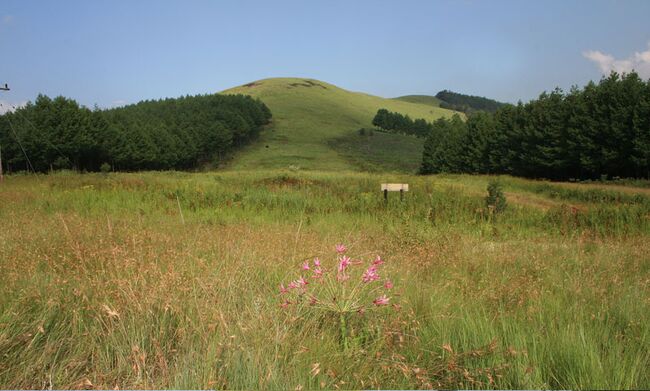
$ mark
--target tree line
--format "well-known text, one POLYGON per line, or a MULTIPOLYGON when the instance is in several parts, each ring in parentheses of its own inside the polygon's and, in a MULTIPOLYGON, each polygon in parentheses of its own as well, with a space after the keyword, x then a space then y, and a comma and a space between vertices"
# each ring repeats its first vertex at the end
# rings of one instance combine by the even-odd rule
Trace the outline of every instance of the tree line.
POLYGON ((425 141, 421 173, 425 174, 446 172, 455 173, 499 173, 526 177, 562 180, 573 179, 592 179, 604 177, 650 177, 650 80, 644 81, 634 72, 621 75, 614 72, 597 83, 591 82, 581 89, 574 87, 567 93, 559 89, 543 93, 536 99, 525 104, 505 105, 493 113, 479 112, 470 115, 465 122, 457 115, 450 119, 441 118, 431 124, 431 131, 425 141))
POLYGON ((32 170, 38 172, 45 172, 52 169, 73 169, 83 171, 99 171, 102 166, 124 171, 152 169, 190 169, 207 162, 219 161, 233 150, 247 143, 256 137, 263 126, 271 120, 271 112, 265 104, 249 96, 212 94, 144 101, 123 107, 105 110, 85 108, 73 100, 63 97, 51 98, 41 95, 32 103, 0 116, 0 145, 2 149, 3 165, 6 171, 32 170))
POLYGON ((372 121, 372 124, 386 132, 391 133, 410 135, 423 138, 427 137, 431 131, 432 127, 426 120, 422 119, 413 120, 407 115, 403 115, 396 112, 391 112, 385 109, 379 109, 372 121))
POLYGON ((444 90, 437 93, 435 97, 441 100, 440 107, 443 108, 463 112, 469 114, 478 111, 495 112, 506 104, 495 100, 483 97, 462 94, 446 90, 444 90))

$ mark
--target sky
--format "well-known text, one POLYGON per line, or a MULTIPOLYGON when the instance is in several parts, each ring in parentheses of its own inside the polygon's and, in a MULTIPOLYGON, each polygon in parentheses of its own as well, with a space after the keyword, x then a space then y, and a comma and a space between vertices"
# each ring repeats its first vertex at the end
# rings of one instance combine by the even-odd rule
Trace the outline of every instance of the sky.
POLYGON ((650 0, 520 1, 347 0, 257 1, 140 0, 136 1, 65 1, 0 0, 0 84, 8 83, 11 91, 0 91, 0 109, 34 100, 39 93, 72 98, 86 106, 113 107, 149 99, 216 92, 267 77, 307 77, 326 81, 346 89, 386 97, 414 94, 434 94, 444 89, 511 102, 526 101, 556 87, 581 86, 614 70, 625 73, 635 68, 644 79, 650 78, 650 0))

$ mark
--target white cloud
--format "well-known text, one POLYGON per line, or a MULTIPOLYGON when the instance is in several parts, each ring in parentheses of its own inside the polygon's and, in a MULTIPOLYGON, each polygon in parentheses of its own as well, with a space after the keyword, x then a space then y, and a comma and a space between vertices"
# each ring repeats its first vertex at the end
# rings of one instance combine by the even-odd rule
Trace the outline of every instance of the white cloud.
POLYGON ((594 51, 590 50, 583 53, 583 56, 592 61, 596 63, 602 73, 608 73, 612 68, 613 64, 615 60, 613 56, 605 54, 599 51, 594 51))
POLYGON ((15 108, 18 108, 24 106, 28 102, 23 102, 15 104, 4 100, 0 100, 0 115, 4 114, 8 112, 13 112, 15 108))
POLYGON ((583 52, 583 56, 596 64, 601 72, 606 75, 613 71, 620 73, 628 73, 633 70, 637 72, 642 79, 650 79, 650 43, 649 41, 647 51, 636 52, 630 57, 622 59, 617 59, 611 55, 602 52, 597 50, 591 50, 583 52))

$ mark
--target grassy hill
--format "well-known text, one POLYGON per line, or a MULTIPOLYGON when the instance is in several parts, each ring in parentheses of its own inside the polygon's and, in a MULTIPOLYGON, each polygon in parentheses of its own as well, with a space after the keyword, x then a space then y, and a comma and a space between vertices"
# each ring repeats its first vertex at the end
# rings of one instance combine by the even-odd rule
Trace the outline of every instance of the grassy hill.
POLYGON ((423 104, 435 107, 440 107, 441 100, 435 96, 425 95, 407 95, 392 99, 397 100, 413 103, 419 104, 423 104))
POLYGON ((223 91, 222 94, 246 94, 261 99, 273 112, 273 125, 261 134, 260 141, 240 152, 231 164, 232 169, 286 168, 293 166, 303 169, 334 170, 367 170, 412 171, 416 169, 420 159, 422 141, 405 136, 386 135, 375 132, 371 143, 367 138, 358 137, 357 129, 371 127, 371 121, 379 108, 407 114, 413 118, 424 118, 430 121, 443 116, 451 116, 455 112, 425 104, 378 97, 362 93, 348 91, 333 85, 313 79, 289 78, 272 78, 254 82, 223 91), (403 160, 411 162, 404 167, 403 160), (381 158, 387 155, 390 159, 381 158), (364 164, 370 158, 369 164, 364 164))

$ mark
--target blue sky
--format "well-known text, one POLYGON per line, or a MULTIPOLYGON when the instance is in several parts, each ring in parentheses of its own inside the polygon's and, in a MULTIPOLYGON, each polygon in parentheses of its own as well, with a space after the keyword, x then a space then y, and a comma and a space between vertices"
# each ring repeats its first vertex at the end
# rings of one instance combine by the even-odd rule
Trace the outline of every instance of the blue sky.
POLYGON ((349 1, 58 1, 0 0, 0 83, 8 82, 13 91, 0 93, 0 100, 15 104, 34 99, 38 93, 69 96, 88 106, 108 107, 145 99, 214 92, 266 77, 295 76, 320 79, 351 90, 389 97, 407 94, 434 94, 442 88, 512 102, 534 98, 542 91, 597 80, 608 70, 639 69, 645 78, 650 78, 650 1, 349 1))

